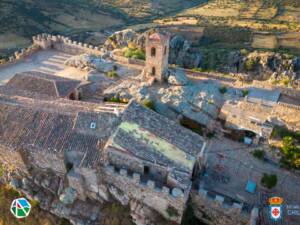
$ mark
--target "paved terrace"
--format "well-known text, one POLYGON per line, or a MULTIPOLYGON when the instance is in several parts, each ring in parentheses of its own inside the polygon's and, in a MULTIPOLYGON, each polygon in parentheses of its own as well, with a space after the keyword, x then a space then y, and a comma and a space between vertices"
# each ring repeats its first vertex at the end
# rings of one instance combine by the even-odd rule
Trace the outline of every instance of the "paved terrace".
POLYGON ((79 80, 83 80, 83 78, 87 76, 88 72, 86 71, 82 71, 78 69, 71 67, 65 66, 64 63, 67 59, 73 56, 73 55, 58 51, 54 50, 47 50, 43 51, 39 51, 35 54, 31 55, 25 59, 14 64, 10 64, 2 66, 0 66, 0 85, 7 83, 10 78, 11 78, 17 73, 28 71, 34 71, 47 73, 55 75, 79 80))
POLYGON ((225 202, 234 200, 240 202, 246 203, 244 209, 250 209, 254 206, 260 207, 265 206, 269 197, 278 196, 283 197, 286 204, 299 205, 300 201, 300 177, 286 170, 281 169, 277 166, 270 163, 261 161, 253 157, 250 152, 251 148, 243 144, 229 140, 224 138, 220 139, 215 138, 209 143, 205 154, 208 162, 208 167, 203 179, 200 183, 201 187, 209 191, 211 195, 217 194, 225 196, 225 202), (277 175, 278 181, 277 186, 270 191, 260 186, 260 180, 263 174, 264 173, 272 173, 277 175), (256 192, 252 194, 245 191, 246 185, 248 180, 254 181, 257 185, 256 192))

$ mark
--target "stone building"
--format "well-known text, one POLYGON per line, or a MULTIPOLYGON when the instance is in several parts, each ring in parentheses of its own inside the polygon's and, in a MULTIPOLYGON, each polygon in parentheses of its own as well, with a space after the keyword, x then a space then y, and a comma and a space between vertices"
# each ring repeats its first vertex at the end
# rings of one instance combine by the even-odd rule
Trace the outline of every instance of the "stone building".
POLYGON ((105 148, 105 157, 108 165, 116 169, 121 169, 130 177, 142 185, 133 189, 128 187, 128 185, 121 185, 118 180, 111 181, 119 187, 123 192, 132 191, 131 195, 143 202, 150 207, 156 209, 167 217, 167 211, 170 207, 178 211, 178 215, 172 219, 179 222, 188 199, 192 183, 193 172, 198 169, 201 151, 205 148, 204 140, 198 135, 190 131, 154 112, 150 111, 136 103, 132 102, 124 112, 122 117, 122 121, 115 132, 108 141, 105 148), (139 192, 135 191, 140 188, 139 192), (156 191, 156 194, 151 193, 156 191))
MULTIPOLYGON (((77 87, 79 82, 42 74, 37 75, 33 71, 25 74, 18 74, 0 90, 0 149, 1 163, 12 168, 24 177, 34 180, 36 173, 53 174, 63 183, 68 185, 65 190, 73 189, 72 193, 76 193, 75 199, 81 200, 90 199, 100 202, 110 201, 111 197, 118 200, 123 204, 129 204, 133 201, 137 201, 168 219, 180 223, 192 185, 193 174, 201 165, 201 153, 205 147, 205 143, 202 137, 182 127, 176 123, 132 101, 123 109, 119 107, 117 114, 115 109, 105 106, 105 103, 96 103, 77 101, 71 101, 68 97, 72 90, 77 87)), ((64 203, 65 199, 61 189, 53 190, 64 203)))
POLYGON ((150 34, 146 37, 146 64, 145 71, 147 76, 149 77, 153 77, 159 82, 163 82, 163 80, 167 78, 166 77, 168 71, 168 67, 169 47, 170 36, 168 33, 157 32, 150 34))

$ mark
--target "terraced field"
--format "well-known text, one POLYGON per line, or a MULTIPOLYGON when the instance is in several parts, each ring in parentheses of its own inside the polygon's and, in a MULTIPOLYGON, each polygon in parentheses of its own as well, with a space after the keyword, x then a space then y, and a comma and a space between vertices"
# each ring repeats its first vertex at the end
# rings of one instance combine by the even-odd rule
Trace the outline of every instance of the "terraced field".
MULTIPOLYGON (((229 47, 238 49, 242 47, 250 49, 273 50, 278 50, 300 55, 300 1, 296 0, 258 0, 254 1, 228 0, 224 1, 218 0, 212 0, 207 3, 183 11, 175 16, 155 21, 160 24, 176 26, 183 25, 195 25, 209 29, 213 28, 215 33, 221 33, 217 30, 221 30, 224 36, 231 36, 236 39, 235 35, 241 36, 241 40, 245 40, 244 31, 248 30, 249 40, 241 45, 241 41, 236 42, 236 44, 228 43, 228 38, 218 41, 218 49, 221 45, 224 48, 229 47), (232 30, 237 30, 240 34, 232 33, 232 30)), ((207 36, 208 40, 213 37, 207 36)))

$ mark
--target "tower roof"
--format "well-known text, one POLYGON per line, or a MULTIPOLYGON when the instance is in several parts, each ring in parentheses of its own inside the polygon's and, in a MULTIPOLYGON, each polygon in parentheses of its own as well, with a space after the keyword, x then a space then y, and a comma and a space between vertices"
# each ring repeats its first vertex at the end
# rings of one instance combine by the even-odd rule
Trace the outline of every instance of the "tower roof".
POLYGON ((150 41, 151 40, 158 41, 162 41, 168 39, 169 37, 169 35, 161 32, 156 32, 152 34, 149 36, 150 41))

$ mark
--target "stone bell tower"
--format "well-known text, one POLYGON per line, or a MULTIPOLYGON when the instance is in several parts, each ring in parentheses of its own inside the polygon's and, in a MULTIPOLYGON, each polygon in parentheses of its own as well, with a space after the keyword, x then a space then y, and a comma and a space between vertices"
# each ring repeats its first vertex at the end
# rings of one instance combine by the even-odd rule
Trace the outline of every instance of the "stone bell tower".
POLYGON ((163 82, 166 74, 168 70, 168 66, 169 48, 170 35, 168 33, 156 32, 151 34, 147 35, 146 42, 146 65, 145 70, 147 78, 148 77, 153 77, 159 82, 163 82))

